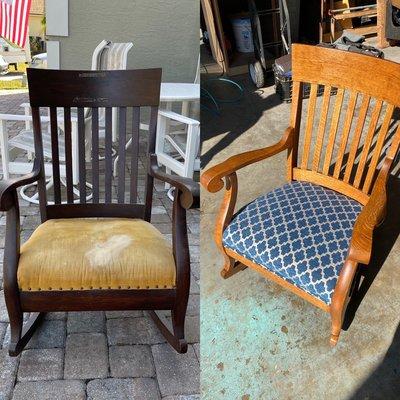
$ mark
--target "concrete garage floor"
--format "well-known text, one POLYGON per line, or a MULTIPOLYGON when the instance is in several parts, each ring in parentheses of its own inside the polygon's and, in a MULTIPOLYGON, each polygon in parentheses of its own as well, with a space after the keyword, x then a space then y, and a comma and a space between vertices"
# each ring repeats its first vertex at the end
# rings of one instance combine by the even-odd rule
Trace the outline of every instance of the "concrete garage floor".
MULTIPOLYGON (((211 194, 202 190, 201 241, 201 345, 202 363, 201 388, 204 399, 255 400, 300 399, 317 400, 400 399, 400 268, 400 242, 397 238, 400 230, 400 214, 397 209, 400 196, 400 180, 394 175, 390 182, 388 218, 377 231, 373 259, 368 267, 361 266, 363 280, 360 289, 353 299, 347 317, 349 328, 341 334, 338 345, 334 348, 329 346, 330 316, 274 283, 267 281, 254 271, 247 269, 226 280, 221 279, 219 272, 222 266, 222 258, 213 241, 214 222, 223 193, 211 194)), ((255 91, 245 75, 233 78, 245 87, 244 99, 238 104, 223 104, 220 117, 206 111, 202 113, 203 162, 209 167, 237 153, 270 145, 278 141, 288 124, 290 105, 280 103, 272 85, 260 91, 255 91)), ((284 183, 286 153, 274 157, 245 168, 238 173, 239 188, 238 209, 260 195, 284 183)), ((386 58, 400 59, 400 48, 389 48, 386 58)))

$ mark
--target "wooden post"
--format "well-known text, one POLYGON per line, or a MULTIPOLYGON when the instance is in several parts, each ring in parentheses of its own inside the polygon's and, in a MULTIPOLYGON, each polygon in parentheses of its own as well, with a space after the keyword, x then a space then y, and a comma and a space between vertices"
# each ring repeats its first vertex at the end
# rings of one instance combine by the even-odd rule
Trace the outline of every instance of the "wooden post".
POLYGON ((390 45, 386 38, 386 13, 387 1, 385 0, 377 0, 377 47, 381 48, 385 48, 389 46, 390 45))

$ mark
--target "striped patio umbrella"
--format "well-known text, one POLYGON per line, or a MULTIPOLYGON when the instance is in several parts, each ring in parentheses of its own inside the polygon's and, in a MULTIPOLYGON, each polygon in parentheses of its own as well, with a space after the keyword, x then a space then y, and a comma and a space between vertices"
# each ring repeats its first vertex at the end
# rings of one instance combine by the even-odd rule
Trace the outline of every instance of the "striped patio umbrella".
POLYGON ((28 29, 29 15, 31 4, 31 0, 0 0, 0 36, 20 47, 25 47, 28 34, 28 29))

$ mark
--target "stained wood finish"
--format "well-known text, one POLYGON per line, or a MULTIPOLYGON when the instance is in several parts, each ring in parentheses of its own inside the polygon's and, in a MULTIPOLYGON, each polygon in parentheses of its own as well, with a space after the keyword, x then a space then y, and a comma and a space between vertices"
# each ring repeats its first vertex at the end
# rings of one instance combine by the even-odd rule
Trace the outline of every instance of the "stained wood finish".
POLYGON ((325 132, 328 116, 329 107, 331 95, 331 90, 332 90, 331 86, 325 86, 324 89, 323 100, 320 120, 314 152, 312 168, 314 171, 318 171, 324 138, 325 132))
MULTIPOLYGON (((106 134, 105 143, 105 203, 112 203, 112 168, 113 164, 112 157, 112 134, 111 136, 112 128, 112 107, 107 107, 105 111, 105 130, 106 134)), ((123 163, 119 162, 120 166, 123 163)))
POLYGON ((35 143, 35 158, 33 172, 20 178, 0 182, 0 211, 7 211, 6 239, 4 257, 4 290, 11 328, 10 355, 16 356, 20 353, 42 319, 44 312, 56 311, 111 310, 131 310, 136 309, 159 310, 171 310, 173 332, 164 325, 159 325, 168 342, 179 352, 184 352, 188 349, 184 336, 184 326, 190 283, 190 262, 186 223, 186 209, 198 205, 199 186, 187 178, 176 177, 159 170, 154 152, 161 74, 161 69, 129 71, 56 71, 28 69, 28 74, 35 143), (41 219, 102 217, 139 218, 150 220, 152 204, 152 192, 154 177, 170 184, 176 188, 173 210, 173 253, 176 265, 176 288, 152 290, 102 290, 21 292, 18 287, 17 273, 20 245, 19 207, 16 188, 29 183, 38 181, 41 219), (137 193, 138 176, 140 107, 151 107, 150 128, 148 139, 148 165, 145 202, 139 203, 137 193), (50 107, 50 111, 53 172, 55 176, 55 204, 48 203, 45 187, 44 162, 40 115, 40 107, 50 107), (56 106, 64 108, 64 120, 67 184, 66 199, 62 199, 60 189, 57 116, 56 106), (112 141, 111 137, 112 107, 119 107, 119 151, 117 203, 112 201, 112 141), (79 199, 73 199, 71 107, 77 107, 78 123, 79 199), (133 107, 132 165, 132 177, 130 185, 130 202, 125 203, 126 149, 126 114, 133 107), (105 107, 105 199, 101 199, 99 156, 99 107, 105 107), (92 168, 93 202, 86 202, 88 192, 86 188, 87 170, 89 164, 92 168), (23 312, 36 312, 28 323, 23 326, 23 312), (84 132, 87 118, 92 118, 91 132, 84 132), (91 153, 86 149, 88 142, 92 144, 91 153))
POLYGON ((370 101, 370 96, 364 94, 356 126, 352 143, 350 149, 344 177, 344 182, 349 183, 350 177, 354 164, 358 149, 359 149, 362 132, 364 127, 370 101))
POLYGON ((92 110, 92 177, 93 203, 99 203, 99 173, 100 175, 99 168, 99 111, 97 107, 93 107, 92 110))
POLYGON ((311 84, 310 97, 306 122, 305 135, 303 155, 301 165, 302 169, 307 169, 311 142, 313 130, 314 118, 317 97, 318 85, 316 84, 311 84))
POLYGON ((64 124, 65 146, 66 174, 67 196, 67 203, 74 203, 73 184, 73 180, 72 157, 72 152, 71 121, 71 111, 69 107, 64 107, 64 124))
POLYGON ((226 180, 226 191, 216 223, 215 240, 224 258, 225 278, 239 271, 235 266, 247 266, 295 293, 320 308, 330 313, 332 323, 330 343, 334 346, 338 340, 353 281, 359 264, 368 264, 371 256, 374 228, 384 219, 386 204, 386 185, 392 164, 400 145, 400 124, 391 135, 393 110, 400 105, 400 64, 352 53, 331 49, 295 44, 292 48, 293 89, 290 125, 281 139, 276 145, 235 155, 204 172, 201 177, 201 184, 212 193, 223 189, 226 180), (222 233, 234 214, 238 186, 236 176, 238 170, 253 163, 259 162, 284 150, 288 150, 287 169, 288 180, 306 181, 332 189, 358 201, 364 206, 355 223, 348 255, 339 276, 330 306, 290 284, 251 261, 222 245, 222 233), (303 88, 305 84, 312 84, 307 108, 301 161, 298 162, 299 143, 303 98, 303 88), (324 86, 321 110, 317 115, 316 107, 317 87, 324 86), (380 71, 371 80, 371 71, 380 71), (335 97, 331 96, 332 88, 337 88, 335 97), (378 171, 379 163, 383 158, 383 164, 378 171), (338 128, 343 120, 343 129, 338 128))
POLYGON ((58 136, 57 110, 55 107, 51 107, 50 110, 51 132, 51 139, 52 157, 53 161, 52 165, 53 175, 54 200, 55 204, 61 204, 61 194, 60 171, 59 151, 58 136))
POLYGON ((329 136, 326 153, 325 154, 323 166, 323 174, 326 175, 328 174, 333 152, 335 142, 338 128, 340 115, 344 96, 344 89, 340 88, 339 89, 336 96, 335 104, 331 121, 329 136))
POLYGON ((132 177, 131 175, 130 198, 130 202, 134 204, 137 200, 137 195, 138 173, 139 148, 139 141, 140 119, 140 108, 136 107, 133 109, 132 122, 133 120, 132 133, 132 144, 131 149, 132 153, 131 164, 131 171, 132 177))
POLYGON ((86 140, 85 131, 85 123, 84 110, 81 106, 78 109, 78 138, 79 160, 79 187, 80 203, 86 203, 86 163, 85 144, 86 140))

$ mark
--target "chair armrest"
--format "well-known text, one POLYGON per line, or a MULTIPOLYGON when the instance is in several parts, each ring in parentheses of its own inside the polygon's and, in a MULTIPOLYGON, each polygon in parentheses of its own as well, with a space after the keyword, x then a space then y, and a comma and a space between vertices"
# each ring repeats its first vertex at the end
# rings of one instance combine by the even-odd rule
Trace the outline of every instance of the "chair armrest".
POLYGON ((40 175, 40 171, 39 162, 35 159, 32 172, 23 176, 16 178, 5 180, 0 181, 0 211, 8 211, 14 204, 14 198, 12 194, 14 190, 21 186, 35 182, 39 179, 40 175))
POLYGON ((168 174, 161 170, 157 162, 157 156, 154 154, 150 154, 150 162, 149 171, 150 175, 164 182, 168 183, 172 186, 177 188, 182 192, 181 203, 182 207, 186 209, 199 207, 199 203, 200 191, 199 184, 191 179, 184 177, 168 174))
POLYGON ((28 115, 20 114, 22 115, 16 114, 0 114, 0 120, 13 121, 32 121, 32 116, 28 115))
POLYGON ((20 107, 25 109, 26 108, 30 108, 30 103, 26 102, 23 103, 22 104, 21 102, 20 107))
POLYGON ((198 125, 201 123, 200 122, 196 120, 179 114, 172 111, 164 110, 159 110, 158 114, 163 117, 188 125, 198 125))
POLYGON ((231 174, 244 167, 277 154, 291 147, 292 143, 293 133, 294 131, 292 127, 288 127, 283 136, 279 142, 271 146, 238 154, 229 158, 223 162, 205 171, 202 175, 200 180, 203 186, 209 191, 214 193, 222 189, 224 186, 223 178, 231 174))
POLYGON ((393 161, 392 157, 386 157, 384 161, 373 188, 370 198, 357 218, 353 230, 349 253, 349 258, 360 263, 365 264, 369 263, 372 251, 373 237, 374 230, 382 221, 385 215, 387 200, 387 183, 393 161))

